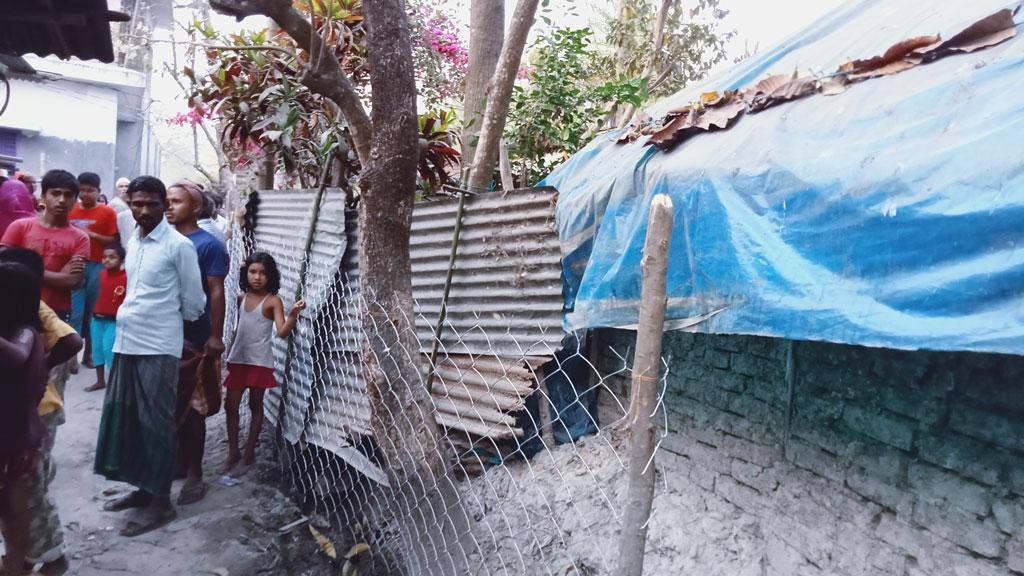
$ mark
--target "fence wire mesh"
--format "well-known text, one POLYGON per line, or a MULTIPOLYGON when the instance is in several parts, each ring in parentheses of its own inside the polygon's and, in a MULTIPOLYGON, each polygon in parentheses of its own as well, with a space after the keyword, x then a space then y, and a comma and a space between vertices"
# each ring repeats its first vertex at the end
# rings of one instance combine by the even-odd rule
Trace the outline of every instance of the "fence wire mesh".
MULTIPOLYGON (((356 543, 366 543, 370 550, 360 561, 368 574, 561 574, 602 574, 614 571, 627 488, 628 436, 621 423, 628 410, 631 350, 614 350, 584 334, 550 333, 550 323, 531 313, 531 296, 502 293, 521 314, 497 316, 466 309, 446 319, 436 343, 436 359, 430 360, 439 308, 435 299, 417 300, 412 319, 369 313, 383 305, 360 290, 358 238, 351 215, 317 222, 314 237, 334 235, 346 241, 324 244, 317 240, 307 254, 302 241, 311 224, 292 219, 302 206, 274 213, 274 202, 264 202, 254 234, 236 229, 228 245, 233 265, 227 282, 227 334, 237 318, 240 263, 254 250, 271 253, 283 274, 281 296, 290 307, 301 285, 308 307, 290 340, 275 339, 276 377, 281 386, 267 395, 264 408, 269 426, 263 441, 272 443, 284 478, 308 513, 328 520, 343 552, 356 543), (389 475, 387 454, 424 462, 411 474, 389 475), (410 377, 389 378, 378 368, 392 363, 417 365, 410 377), (390 334, 389 341, 415 344, 384 349, 367 344, 380 334, 390 334), (365 376, 372 375, 381 401, 374 402, 365 376), (424 397, 431 390, 427 403, 386 401, 424 397)), ((434 284, 447 270, 414 271, 414 284, 434 284)), ((664 411, 660 396, 655 417, 663 434, 664 411)), ((668 363, 664 360, 659 391, 664 394, 668 363)), ((509 257, 506 251, 491 252, 496 261, 509 257)), ((518 274, 551 272, 519 267, 518 274)), ((474 273, 486 277, 486 267, 474 273)))

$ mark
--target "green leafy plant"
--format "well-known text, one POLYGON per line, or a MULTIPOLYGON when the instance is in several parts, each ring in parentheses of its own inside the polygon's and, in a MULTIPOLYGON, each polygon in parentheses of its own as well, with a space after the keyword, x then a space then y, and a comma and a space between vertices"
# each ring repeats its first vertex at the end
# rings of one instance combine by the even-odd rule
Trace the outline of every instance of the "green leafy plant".
MULTIPOLYGON (((255 161, 266 153, 273 153, 286 173, 308 186, 320 176, 321 167, 347 138, 345 124, 333 105, 298 82, 302 61, 309 56, 284 34, 271 37, 266 30, 222 36, 206 23, 196 22, 192 28, 212 45, 238 48, 204 48, 208 72, 202 76, 187 67, 183 73, 193 83, 189 106, 194 110, 203 110, 218 125, 222 150, 240 167, 255 161)), ((338 34, 337 26, 350 26, 343 21, 322 17, 317 20, 323 34, 338 34)), ((357 171, 354 159, 347 156, 340 157, 350 173, 357 171)), ((356 31, 350 30, 346 34, 351 37, 356 31)), ((362 25, 360 19, 352 25, 362 25)))
POLYGON ((421 189, 426 192, 436 193, 445 185, 453 181, 451 174, 458 171, 460 151, 453 146, 458 144, 458 135, 452 130, 457 120, 454 109, 432 111, 419 115, 419 135, 421 142, 426 142, 426 151, 421 156, 418 166, 421 189))
POLYGON ((674 1, 668 8, 661 31, 660 47, 656 50, 651 49, 657 30, 660 0, 627 0, 619 3, 619 14, 605 14, 607 50, 600 57, 602 67, 619 75, 630 77, 646 76, 650 85, 651 98, 660 98, 666 96, 703 77, 716 64, 726 59, 725 44, 735 33, 720 30, 719 22, 729 13, 720 6, 720 0, 699 0, 686 6, 674 1))
POLYGON ((626 103, 637 107, 648 98, 647 81, 637 77, 621 77, 608 80, 602 66, 600 53, 592 44, 594 33, 590 28, 575 29, 559 28, 536 41, 531 50, 528 71, 528 82, 515 87, 505 135, 509 142, 510 158, 519 169, 519 186, 533 184, 589 141, 605 116, 626 103))
MULTIPOLYGON (((190 113, 174 118, 173 122, 204 122, 218 125, 221 148, 237 168, 250 164, 267 153, 273 154, 289 179, 296 179, 305 187, 316 184, 325 163, 338 158, 343 169, 342 181, 347 181, 361 171, 357 158, 351 152, 351 142, 344 118, 332 102, 308 89, 300 80, 312 56, 286 34, 263 30, 223 35, 207 22, 196 20, 189 29, 194 49, 207 57, 204 74, 187 67, 182 71, 191 84, 190 113)), ((307 14, 361 95, 368 96, 369 82, 365 27, 361 0, 294 0, 293 7, 307 14)), ((421 162, 420 174, 429 190, 448 182, 447 168, 457 160, 457 151, 450 145, 458 140, 451 127, 454 111, 427 113, 434 121, 426 130, 428 158, 421 162), (435 171, 429 178, 423 166, 435 171)), ((439 43, 437 29, 448 20, 439 20, 438 12, 413 3, 409 14, 426 19, 414 32, 414 52, 419 54, 417 61, 450 61, 459 46, 453 36, 444 36, 447 43, 439 43)), ((437 74, 418 76, 428 103, 441 103, 461 81, 461 76, 442 74, 449 69, 439 66, 429 69, 437 74)))

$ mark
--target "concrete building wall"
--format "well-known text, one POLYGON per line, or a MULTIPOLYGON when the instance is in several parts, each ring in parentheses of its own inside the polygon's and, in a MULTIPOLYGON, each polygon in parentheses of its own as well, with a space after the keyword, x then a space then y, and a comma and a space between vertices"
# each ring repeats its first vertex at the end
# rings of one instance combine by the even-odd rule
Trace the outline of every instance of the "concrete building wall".
MULTIPOLYGON (((690 565, 688 573, 722 573, 729 551, 742 544, 732 573, 790 576, 934 575, 1005 576, 1024 573, 1024 359, 987 354, 911 352, 740 336, 715 336, 674 332, 665 334, 665 354, 671 358, 666 398, 667 433, 658 456, 659 489, 648 549, 652 555, 679 533, 686 533, 687 546, 720 552, 692 558, 719 557, 717 566, 690 565)), ((631 347, 633 334, 602 330, 598 350, 631 347)), ((620 359, 605 352, 599 362, 610 373, 620 359)), ((656 573, 673 573, 653 560, 656 573)))
POLYGON ((17 154, 25 160, 20 168, 37 175, 54 168, 66 169, 75 174, 86 170, 96 172, 101 176, 105 188, 113 184, 115 145, 117 134, 117 91, 109 87, 91 85, 66 79, 42 81, 13 79, 11 83, 11 99, 8 109, 0 119, 0 127, 18 130, 17 154))
POLYGON ((142 174, 139 151, 142 146, 142 122, 117 121, 117 140, 115 160, 115 167, 116 177, 123 177, 133 178, 142 174))

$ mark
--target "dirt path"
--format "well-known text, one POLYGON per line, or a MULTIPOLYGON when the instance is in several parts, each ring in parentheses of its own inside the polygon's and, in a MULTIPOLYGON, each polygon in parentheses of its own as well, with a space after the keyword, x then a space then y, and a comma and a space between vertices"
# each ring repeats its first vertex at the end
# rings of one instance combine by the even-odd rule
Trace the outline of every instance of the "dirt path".
MULTIPOLYGON (((239 486, 227 487, 214 483, 226 453, 223 412, 208 421, 206 476, 210 489, 204 501, 178 509, 179 519, 163 529, 132 539, 121 537, 117 532, 122 524, 122 514, 103 512, 103 501, 129 490, 128 485, 111 483, 93 473, 92 467, 103 394, 82 391, 94 378, 92 371, 84 369, 68 383, 66 397, 67 423, 59 429, 55 451, 58 470, 53 489, 65 531, 66 552, 71 564, 70 574, 85 576, 132 574, 151 576, 190 574, 248 575, 259 574, 303 574, 311 572, 287 560, 290 542, 308 540, 310 535, 296 530, 286 536, 279 535, 277 529, 301 516, 295 506, 273 486, 259 480, 275 474, 275 466, 263 461, 239 486)), ((176 482, 171 496, 176 498, 180 482, 176 482)))

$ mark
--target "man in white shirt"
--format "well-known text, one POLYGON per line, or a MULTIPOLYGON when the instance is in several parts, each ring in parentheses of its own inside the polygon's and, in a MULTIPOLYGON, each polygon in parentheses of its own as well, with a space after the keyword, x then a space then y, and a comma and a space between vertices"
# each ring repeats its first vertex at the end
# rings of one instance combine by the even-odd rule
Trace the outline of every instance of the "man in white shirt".
POLYGON ((109 204, 117 213, 116 221, 118 230, 119 240, 123 248, 127 251, 129 240, 136 229, 136 224, 133 213, 128 207, 126 194, 128 186, 130 182, 127 178, 122 177, 117 180, 115 197, 109 204))
POLYGON ((197 223, 199 227, 212 235, 224 245, 227 243, 225 232, 226 226, 223 226, 225 219, 218 218, 216 202, 214 195, 208 191, 202 191, 202 206, 197 223))
POLYGON ((132 181, 128 188, 127 199, 137 225, 129 240, 125 264, 127 275, 127 294, 117 314, 113 364, 109 377, 100 425, 94 470, 109 479, 133 484, 138 489, 127 496, 105 503, 107 511, 138 509, 120 532, 125 536, 137 536, 165 525, 177 516, 169 498, 177 450, 177 424, 175 420, 177 397, 178 363, 183 345, 183 321, 197 320, 205 311, 205 298, 196 251, 192 243, 168 224, 164 216, 167 200, 166 189, 161 181, 151 176, 141 176, 132 181))
POLYGON ((133 236, 137 226, 132 210, 127 210, 117 214, 116 220, 120 242, 123 248, 127 251, 128 243, 131 237, 133 236))
POLYGON ((110 200, 109 205, 112 208, 119 214, 123 212, 130 212, 126 199, 127 189, 130 183, 129 179, 121 176, 116 183, 116 190, 113 199, 110 200))

